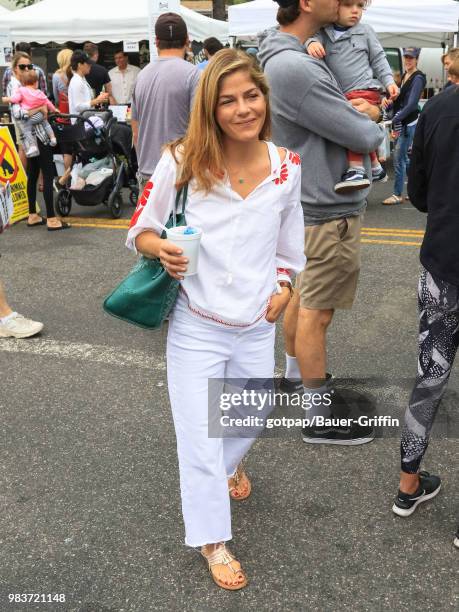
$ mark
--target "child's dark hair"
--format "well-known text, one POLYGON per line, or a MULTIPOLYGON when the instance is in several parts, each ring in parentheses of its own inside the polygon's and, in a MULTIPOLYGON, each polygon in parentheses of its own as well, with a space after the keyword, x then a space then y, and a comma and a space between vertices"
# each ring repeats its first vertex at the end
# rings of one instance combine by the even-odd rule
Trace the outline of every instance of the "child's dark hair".
POLYGON ((24 86, 28 86, 33 85, 38 82, 38 74, 36 70, 29 70, 24 73, 21 78, 22 83, 24 86))

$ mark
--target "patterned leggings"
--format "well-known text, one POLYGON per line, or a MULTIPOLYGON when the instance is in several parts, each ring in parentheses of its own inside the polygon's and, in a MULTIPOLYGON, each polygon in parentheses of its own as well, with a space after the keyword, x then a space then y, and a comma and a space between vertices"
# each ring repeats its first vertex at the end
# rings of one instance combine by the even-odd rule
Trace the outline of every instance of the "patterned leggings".
POLYGON ((459 286, 452 285, 435 277, 422 267, 418 290, 418 298, 420 317, 418 372, 415 384, 405 416, 405 423, 401 440, 401 470, 407 473, 417 473, 428 445, 430 432, 441 400, 446 387, 459 343, 459 286))

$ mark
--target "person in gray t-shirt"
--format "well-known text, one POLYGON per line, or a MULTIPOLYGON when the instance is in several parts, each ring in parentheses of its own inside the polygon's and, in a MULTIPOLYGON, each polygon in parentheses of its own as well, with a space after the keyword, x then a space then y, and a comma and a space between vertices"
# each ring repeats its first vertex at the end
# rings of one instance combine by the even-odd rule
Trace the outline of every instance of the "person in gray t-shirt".
POLYGON ((199 69, 184 60, 185 52, 189 42, 186 24, 181 16, 174 13, 164 13, 158 19, 155 26, 156 44, 159 57, 151 61, 149 65, 142 70, 137 79, 132 102, 132 124, 134 143, 137 152, 139 168, 139 186, 141 194, 146 183, 153 173, 161 155, 162 147, 167 143, 184 135, 187 129, 190 112, 195 92, 200 76, 199 69))

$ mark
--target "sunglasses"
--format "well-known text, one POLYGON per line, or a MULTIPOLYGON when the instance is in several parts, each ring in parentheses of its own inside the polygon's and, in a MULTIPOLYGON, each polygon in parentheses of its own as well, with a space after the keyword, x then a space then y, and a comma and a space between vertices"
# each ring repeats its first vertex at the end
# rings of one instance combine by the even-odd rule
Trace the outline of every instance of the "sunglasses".
POLYGON ((32 64, 18 64, 18 68, 23 71, 26 70, 32 70, 34 69, 34 65, 32 64))

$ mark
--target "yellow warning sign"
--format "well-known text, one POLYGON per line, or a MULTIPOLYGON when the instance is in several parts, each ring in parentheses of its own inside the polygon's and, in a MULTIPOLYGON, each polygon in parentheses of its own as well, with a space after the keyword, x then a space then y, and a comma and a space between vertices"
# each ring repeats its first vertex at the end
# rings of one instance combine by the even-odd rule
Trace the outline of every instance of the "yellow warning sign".
POLYGON ((0 127, 0 183, 6 184, 9 180, 11 187, 12 196, 14 207, 14 212, 10 223, 12 224, 25 218, 28 216, 27 181, 26 175, 10 133, 8 127, 0 127))

